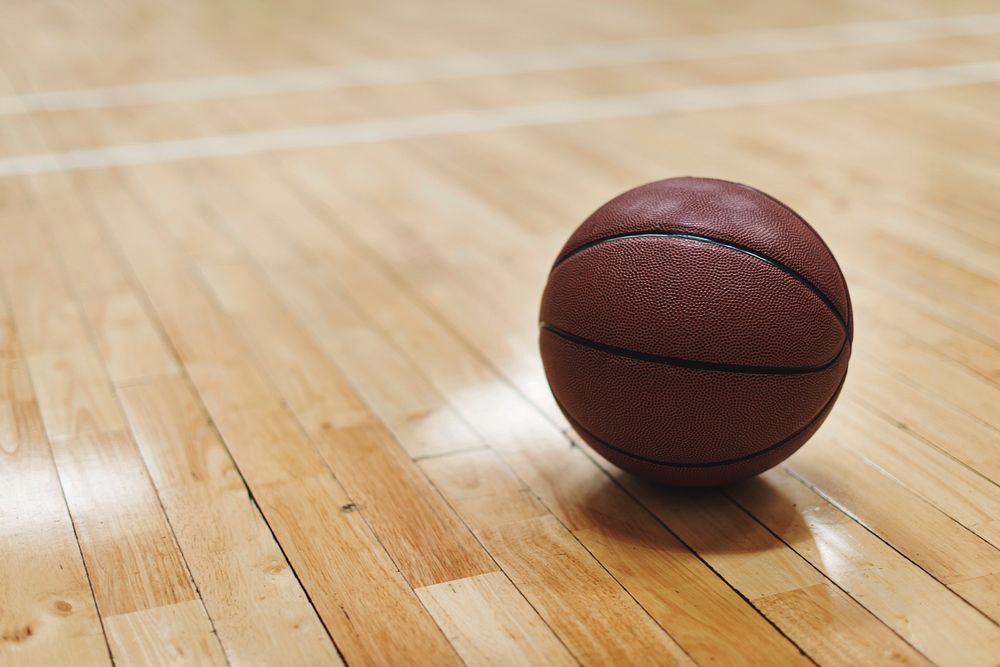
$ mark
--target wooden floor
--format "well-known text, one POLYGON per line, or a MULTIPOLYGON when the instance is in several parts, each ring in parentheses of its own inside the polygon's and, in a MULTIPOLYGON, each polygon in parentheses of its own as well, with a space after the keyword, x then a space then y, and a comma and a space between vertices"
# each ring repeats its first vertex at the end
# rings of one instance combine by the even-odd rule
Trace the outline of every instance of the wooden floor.
POLYGON ((0 16, 0 661, 4 665, 208 664, 903 665, 1000 665, 1000 11, 993 1, 665 3, 658 0, 458 2, 194 2, 42 0, 4 3, 0 16), (596 206, 629 186, 684 173, 745 181, 786 201, 818 228, 844 267, 856 308, 857 345, 843 396, 819 435, 782 466, 736 487, 696 494, 662 490, 613 470, 569 432, 545 385, 536 345, 536 310, 548 267, 568 233, 596 206))

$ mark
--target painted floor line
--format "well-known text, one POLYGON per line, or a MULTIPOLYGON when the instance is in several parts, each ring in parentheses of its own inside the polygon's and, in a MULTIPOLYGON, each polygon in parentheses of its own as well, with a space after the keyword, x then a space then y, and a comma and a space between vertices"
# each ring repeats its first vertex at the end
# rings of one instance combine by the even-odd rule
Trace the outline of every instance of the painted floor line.
POLYGON ((330 90, 352 86, 369 86, 614 66, 801 51, 889 43, 1000 32, 1000 13, 979 15, 925 18, 779 29, 574 45, 521 51, 453 55, 423 59, 361 63, 327 67, 224 76, 0 96, 0 114, 6 114, 204 101, 208 100, 330 90))
POLYGON ((899 92, 996 81, 1000 80, 1000 60, 956 65, 883 70, 848 74, 694 87, 663 92, 549 102, 536 104, 398 117, 376 120, 110 146, 87 149, 0 158, 0 177, 103 168, 377 142, 400 139, 655 115, 899 92))

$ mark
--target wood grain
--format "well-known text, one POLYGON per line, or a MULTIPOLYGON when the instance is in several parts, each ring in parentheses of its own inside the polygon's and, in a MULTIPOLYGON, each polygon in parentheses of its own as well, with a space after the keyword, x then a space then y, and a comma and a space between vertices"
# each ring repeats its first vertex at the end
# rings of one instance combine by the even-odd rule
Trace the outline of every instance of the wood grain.
POLYGON ((338 654, 269 529, 193 391, 182 378, 121 387, 118 391, 135 436, 167 512, 218 637, 232 662, 289 660, 298 664, 338 664, 338 654))
POLYGON ((567 2, 368 4, 363 11, 308 0, 241 7, 191 2, 72 3, 42 0, 3 5, 0 47, 0 566, 0 664, 400 664, 995 665, 1000 654, 1000 343, 996 61, 1000 16, 986 0, 798 4, 774 0, 715 8, 634 0, 577 7, 567 2), (803 213, 835 253, 850 284, 857 325, 854 356, 842 397, 819 433, 784 465, 742 485, 696 493, 659 489, 618 472, 579 441, 552 400, 537 352, 537 305, 552 259, 573 228, 602 201, 637 184, 684 173, 751 183, 803 213))
MULTIPOLYGON (((36 262, 10 261, 3 263, 5 282, 9 286, 14 323, 22 336, 30 336, 33 344, 24 350, 32 385, 39 389, 38 401, 65 499, 86 566, 92 592, 107 633, 108 621, 120 615, 191 601, 196 603, 185 619, 177 618, 178 627, 171 627, 168 616, 163 631, 187 636, 188 619, 200 614, 203 624, 209 621, 191 581, 187 567, 142 460, 128 432, 106 373, 92 344, 74 298, 56 264, 41 229, 48 211, 44 210, 34 226, 17 238, 35 253, 36 262)), ((117 652, 122 642, 147 652, 156 650, 147 643, 156 639, 145 633, 127 634, 134 626, 125 626, 108 644, 116 660, 129 660, 117 652)), ((206 641, 218 651, 218 639, 212 634, 206 641)))
POLYGON ((160 665, 224 665, 228 663, 213 629, 199 600, 192 600, 163 607, 140 610, 112 616, 104 620, 109 642, 117 659, 129 664, 160 665))
POLYGON ((495 572, 438 584, 417 589, 417 593, 467 664, 472 665, 512 665, 531 664, 572 665, 577 664, 567 650, 503 573, 495 572))
POLYGON ((504 473, 498 460, 483 452, 431 458, 423 462, 423 467, 473 529, 514 583, 578 659, 585 664, 641 664, 654 660, 670 664, 691 664, 691 660, 554 517, 536 500, 522 491, 509 472, 504 473), (480 476, 470 495, 468 484, 456 483, 455 477, 463 474, 461 464, 470 457, 476 457, 479 466, 488 465, 493 469, 480 476), (594 634, 588 628, 604 628, 603 632, 594 634))
POLYGON ((65 494, 84 553, 97 601, 104 615, 109 616, 189 601, 197 597, 186 567, 140 457, 126 431, 87 434, 54 440, 52 446, 65 494))
POLYGON ((51 454, 15 332, 4 298, 0 301, 0 471, 4 492, 0 498, 0 590, 0 665, 51 665, 77 660, 97 665, 110 665, 110 657, 94 598, 51 454))
POLYGON ((180 358, 257 503, 324 622, 346 659, 369 665, 407 658, 416 647, 442 665, 457 661, 457 657, 354 506, 275 392, 250 360, 236 336, 194 277, 171 261, 146 220, 121 218, 122 207, 138 212, 127 192, 119 192, 115 209, 105 218, 129 258, 130 262, 180 358))
POLYGON ((740 485, 731 493, 771 531, 930 659, 940 665, 991 665, 1000 651, 1000 635, 989 619, 928 574, 783 470, 774 470, 753 481, 740 485))
POLYGON ((395 442, 390 432, 370 415, 336 367, 269 294, 268 286, 244 266, 229 265, 205 267, 203 272, 222 308, 244 334, 288 403, 331 468, 413 588, 494 572, 495 564, 437 494, 415 464, 395 442), (344 420, 342 416, 346 409, 355 419, 344 420), (323 397, 319 406, 310 397, 323 397))

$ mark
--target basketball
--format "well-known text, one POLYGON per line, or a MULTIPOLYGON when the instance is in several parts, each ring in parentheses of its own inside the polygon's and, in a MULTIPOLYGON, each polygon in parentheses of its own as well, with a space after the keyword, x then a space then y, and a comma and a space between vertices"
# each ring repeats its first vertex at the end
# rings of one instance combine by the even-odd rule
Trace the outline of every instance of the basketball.
POLYGON ((596 452, 627 472, 668 485, 689 487, 721 485, 759 474, 790 456, 814 434, 832 409, 846 377, 853 331, 850 297, 840 268, 824 241, 799 215, 771 196, 745 185, 716 179, 684 177, 650 183, 624 193, 599 208, 571 235, 556 259, 543 294, 540 319, 540 348, 546 376, 558 405, 573 428, 596 452))

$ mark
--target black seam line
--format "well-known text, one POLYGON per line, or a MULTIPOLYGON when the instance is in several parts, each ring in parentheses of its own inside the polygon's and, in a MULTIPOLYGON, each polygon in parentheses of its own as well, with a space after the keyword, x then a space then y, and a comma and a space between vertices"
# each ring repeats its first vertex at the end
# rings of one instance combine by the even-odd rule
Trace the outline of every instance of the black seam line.
POLYGON ((604 446, 630 458, 652 464, 669 467, 688 468, 706 468, 724 466, 746 461, 765 454, 779 448, 803 433, 825 414, 835 401, 839 394, 846 379, 846 373, 831 396, 819 411, 806 424, 778 442, 747 455, 721 461, 701 463, 686 463, 670 462, 644 457, 622 449, 609 443, 586 428, 555 398, 557 404, 574 427, 604 446))
POLYGON ((846 323, 849 331, 853 315, 850 306, 850 299, 849 290, 842 269, 833 254, 829 246, 812 225, 807 221, 797 212, 773 196, 746 184, 729 181, 723 181, 749 189, 770 200, 786 210, 801 222, 805 227, 811 231, 814 236, 830 255, 838 269, 848 308, 846 319, 846 323))
POLYGON ((827 369, 837 361, 848 344, 848 339, 844 337, 840 347, 832 357, 818 365, 793 367, 763 366, 694 360, 653 354, 609 345, 573 334, 544 321, 539 326, 543 329, 571 342, 613 355, 626 357, 649 362, 693 369, 735 373, 775 375, 795 375, 819 372, 827 369))
POLYGON ((839 309, 826 294, 804 276, 786 265, 766 255, 762 254, 747 247, 717 238, 681 232, 655 231, 642 231, 617 234, 593 240, 580 245, 568 251, 558 258, 553 266, 551 272, 572 257, 595 246, 614 241, 624 239, 654 237, 681 238, 721 246, 751 256, 776 268, 791 277, 804 286, 820 299, 836 318, 846 333, 850 330, 848 325, 839 309))

